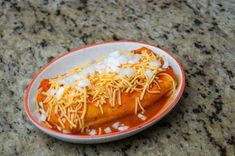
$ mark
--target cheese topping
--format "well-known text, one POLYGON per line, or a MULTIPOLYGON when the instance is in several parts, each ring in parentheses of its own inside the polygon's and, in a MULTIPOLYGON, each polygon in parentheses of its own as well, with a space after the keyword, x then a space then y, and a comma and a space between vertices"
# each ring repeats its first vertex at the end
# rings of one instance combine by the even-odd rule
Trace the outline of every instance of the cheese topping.
MULTIPOLYGON (((100 109, 101 113, 104 114, 103 105, 108 100, 111 107, 115 107, 117 105, 122 105, 121 93, 126 92, 132 92, 136 91, 140 92, 140 97, 137 97, 135 103, 135 113, 136 115, 140 109, 144 114, 144 109, 141 104, 141 102, 146 92, 157 94, 160 92, 158 91, 150 92, 149 89, 152 82, 158 84, 158 75, 166 69, 170 64, 163 58, 153 53, 149 53, 145 50, 138 54, 128 51, 116 51, 103 58, 99 59, 95 62, 82 66, 77 67, 64 74, 54 78, 49 79, 50 87, 47 91, 41 93, 47 96, 44 101, 40 105, 41 113, 40 120, 43 121, 49 120, 52 110, 56 112, 59 117, 58 119, 59 125, 56 125, 57 129, 61 131, 66 130, 66 120, 69 125, 68 127, 81 129, 83 131, 85 128, 84 118, 86 114, 88 105, 93 104, 100 109), (43 104, 48 104, 47 112, 43 111, 43 104)), ((111 126, 115 129, 121 130, 126 130, 129 126, 120 126, 118 121, 111 126)), ((91 135, 96 135, 96 130, 92 130, 88 133, 91 135)), ((143 120, 145 120, 142 114, 137 116, 143 120)), ((110 129, 106 129, 104 133, 109 133, 110 129)))

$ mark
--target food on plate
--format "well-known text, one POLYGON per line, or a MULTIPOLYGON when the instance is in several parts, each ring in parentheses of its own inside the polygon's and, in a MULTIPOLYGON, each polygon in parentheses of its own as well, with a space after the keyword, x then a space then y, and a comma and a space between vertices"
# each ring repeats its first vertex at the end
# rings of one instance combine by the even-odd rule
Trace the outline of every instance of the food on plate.
POLYGON ((132 51, 115 51, 92 62, 85 65, 76 67, 65 73, 56 77, 42 80, 38 89, 36 97, 37 105, 37 111, 39 114, 39 120, 47 127, 64 133, 68 133, 90 135, 97 135, 126 130, 150 118, 156 114, 163 105, 163 101, 170 98, 173 94, 177 86, 177 78, 172 68, 164 56, 160 56, 156 54, 151 50, 145 47, 140 48, 132 51))

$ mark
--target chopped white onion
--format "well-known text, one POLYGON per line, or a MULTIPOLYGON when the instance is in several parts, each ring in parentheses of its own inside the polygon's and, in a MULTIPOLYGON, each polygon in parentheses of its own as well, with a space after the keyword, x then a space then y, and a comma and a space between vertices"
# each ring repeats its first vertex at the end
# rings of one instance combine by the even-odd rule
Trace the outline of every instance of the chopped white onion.
POLYGON ((125 74, 127 77, 131 77, 134 73, 133 69, 129 68, 125 69, 125 74))
POLYGON ((84 78, 83 76, 77 73, 73 74, 70 76, 73 81, 78 80, 84 78))
POLYGON ((146 75, 147 75, 149 79, 152 78, 152 77, 154 74, 152 70, 147 69, 146 71, 146 75))
POLYGON ((95 65, 95 70, 100 73, 102 73, 106 67, 103 63, 99 63, 95 65))
POLYGON ((89 74, 90 75, 94 75, 95 73, 95 67, 92 65, 89 66, 83 69, 82 73, 87 76, 89 74))
POLYGON ((106 127, 104 130, 105 133, 111 133, 112 131, 110 127, 106 127))
POLYGON ((149 62, 149 65, 153 67, 160 67, 161 65, 162 64, 158 61, 151 61, 153 62, 149 62))
POLYGON ((86 87, 90 85, 90 81, 87 79, 83 79, 85 80, 81 80, 78 85, 80 87, 86 87))
POLYGON ((118 72, 122 69, 118 68, 120 67, 114 66, 109 67, 112 69, 110 70, 114 72, 118 72))
POLYGON ((126 64, 128 62, 128 58, 124 55, 121 55, 118 59, 118 60, 120 63, 121 64, 126 64))
POLYGON ((139 113, 137 116, 139 116, 137 117, 144 121, 145 120, 148 118, 142 114, 139 113))
POLYGON ((56 92, 56 90, 54 89, 50 89, 47 91, 50 95, 54 96, 56 92))
MULTIPOLYGON (((72 85, 74 82, 74 80, 79 79, 79 75, 78 74, 75 74, 71 75, 62 79, 57 80, 58 83, 61 84, 72 85)), ((50 94, 53 94, 53 90, 52 93, 50 94)))
POLYGON ((126 126, 122 126, 118 128, 119 131, 123 131, 128 129, 130 127, 126 126))
POLYGON ((39 120, 42 121, 46 121, 46 114, 45 113, 41 113, 39 120))
POLYGON ((107 63, 107 66, 120 66, 121 64, 118 58, 106 58, 108 59, 106 63, 107 63))
POLYGON ((120 122, 116 122, 111 126, 115 129, 119 129, 118 128, 120 124, 120 122))
POLYGON ((60 87, 57 91, 56 94, 56 98, 59 99, 61 98, 64 92, 64 87, 60 87))
POLYGON ((61 84, 72 85, 73 84, 75 80, 80 78, 78 74, 72 74, 74 75, 69 75, 71 76, 66 77, 63 79, 58 80, 57 82, 61 84))
POLYGON ((89 135, 93 136, 97 134, 97 133, 95 129, 91 129, 93 130, 89 131, 89 135))
POLYGON ((135 54, 135 56, 131 57, 129 57, 129 59, 128 63, 132 64, 135 63, 139 62, 140 58, 141 60, 141 55, 139 54, 135 54))
POLYGON ((131 77, 134 73, 133 69, 129 68, 125 68, 127 69, 122 69, 117 73, 122 77, 131 77))

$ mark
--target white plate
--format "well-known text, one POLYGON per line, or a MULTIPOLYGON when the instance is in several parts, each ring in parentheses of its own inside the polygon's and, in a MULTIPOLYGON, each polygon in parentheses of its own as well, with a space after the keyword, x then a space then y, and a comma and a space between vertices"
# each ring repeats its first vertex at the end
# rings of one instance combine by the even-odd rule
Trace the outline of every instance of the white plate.
POLYGON ((59 139, 64 141, 76 143, 99 143, 112 141, 124 138, 135 134, 149 127, 158 121, 163 117, 176 105, 180 98, 183 92, 185 83, 185 77, 183 69, 179 62, 169 53, 155 46, 146 43, 131 41, 115 41, 111 42, 104 42, 78 48, 57 58, 53 60, 42 68, 32 79, 28 87, 25 96, 24 103, 26 113, 33 124, 37 127, 42 131, 51 136, 59 139), (157 54, 164 55, 173 69, 177 76, 179 81, 178 86, 173 98, 168 102, 167 106, 162 109, 153 117, 145 121, 139 125, 135 127, 130 128, 127 130, 121 132, 117 132, 96 136, 86 136, 70 134, 65 134, 48 128, 42 125, 39 121, 37 117, 36 108, 36 101, 35 94, 36 96, 36 91, 42 79, 54 77, 67 71, 79 65, 81 65, 95 59, 100 56, 104 55, 117 50, 134 50, 144 46, 152 50, 157 54))

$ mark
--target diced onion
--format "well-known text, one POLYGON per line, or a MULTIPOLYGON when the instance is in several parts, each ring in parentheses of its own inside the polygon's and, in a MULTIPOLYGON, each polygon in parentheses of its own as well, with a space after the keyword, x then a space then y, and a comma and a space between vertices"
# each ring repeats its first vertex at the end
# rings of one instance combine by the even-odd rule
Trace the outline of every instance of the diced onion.
POLYGON ((120 124, 120 122, 116 122, 111 126, 115 129, 119 129, 118 128, 120 124))
POLYGON ((153 71, 148 69, 147 71, 146 69, 146 74, 150 80, 151 77, 152 79, 153 74, 154 75, 153 71))
POLYGON ((61 98, 64 92, 64 87, 60 87, 57 91, 56 94, 56 98, 59 99, 61 98))
POLYGON ((51 96, 54 96, 56 92, 56 90, 54 89, 49 89, 48 92, 51 96))
POLYGON ((130 127, 126 126, 122 126, 117 128, 119 129, 117 130, 122 131, 126 130, 130 127))
POLYGON ((160 67, 161 65, 162 64, 158 61, 151 61, 153 62, 149 62, 149 65, 153 67, 160 67))
POLYGON ((104 130, 105 133, 111 133, 112 131, 110 127, 106 127, 104 130))
POLYGON ((146 121, 147 117, 140 113, 136 116, 139 116, 137 117, 144 121, 145 119, 146 121))
POLYGON ((80 87, 86 87, 90 85, 90 81, 87 79, 83 79, 85 80, 81 80, 78 85, 80 87))
POLYGON ((96 130, 94 129, 93 129, 89 131, 89 135, 93 136, 97 134, 96 130))
POLYGON ((45 113, 41 113, 39 120, 42 121, 46 121, 46 114, 45 113))

